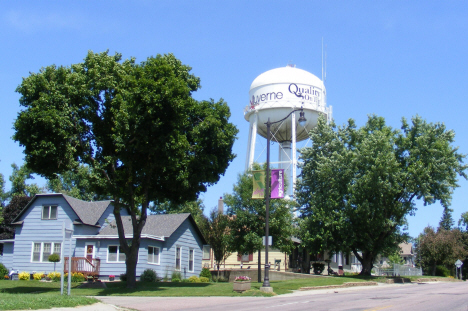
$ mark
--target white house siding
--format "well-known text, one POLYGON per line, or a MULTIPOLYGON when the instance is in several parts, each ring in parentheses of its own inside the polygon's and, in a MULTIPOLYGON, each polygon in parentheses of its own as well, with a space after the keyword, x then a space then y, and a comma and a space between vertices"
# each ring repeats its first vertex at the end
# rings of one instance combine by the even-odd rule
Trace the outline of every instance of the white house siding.
POLYGON ((181 246, 181 273, 183 278, 188 278, 193 275, 199 276, 202 266, 202 250, 203 244, 190 221, 187 219, 182 224, 165 242, 163 250, 165 254, 162 258, 161 264, 168 270, 168 276, 170 277, 175 268, 175 261, 176 247, 181 246), (194 249, 194 272, 189 272, 189 266, 188 259, 190 247, 194 249))
POLYGON ((39 196, 22 216, 19 220, 24 220, 23 224, 16 227, 14 247, 14 255, 12 267, 15 270, 31 272, 50 272, 54 270, 54 263, 46 262, 32 262, 32 247, 34 242, 62 242, 62 224, 69 228, 73 220, 78 218, 75 213, 62 196, 39 196), (57 219, 53 220, 41 220, 42 205, 57 205, 57 219))

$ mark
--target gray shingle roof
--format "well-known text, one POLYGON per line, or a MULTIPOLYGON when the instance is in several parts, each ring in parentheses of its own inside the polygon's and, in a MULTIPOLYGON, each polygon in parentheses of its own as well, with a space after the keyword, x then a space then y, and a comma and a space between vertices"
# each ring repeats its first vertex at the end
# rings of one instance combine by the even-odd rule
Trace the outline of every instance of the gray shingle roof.
MULTIPOLYGON (((149 215, 147 217, 146 223, 141 233, 151 235, 162 237, 170 237, 180 226, 186 219, 190 217, 190 213, 184 213, 180 214, 149 215)), ((99 235, 118 235, 116 221, 114 220, 99 233, 99 235)), ((132 234, 132 224, 130 216, 122 216, 122 221, 124 229, 125 234, 132 234)))
POLYGON ((99 219, 107 208, 112 202, 111 200, 91 202, 84 201, 62 194, 64 198, 69 204, 78 216, 81 221, 85 224, 96 225, 99 219))
POLYGON ((56 193, 52 194, 36 194, 33 198, 23 209, 14 220, 15 223, 20 217, 31 205, 35 201, 37 197, 52 196, 62 196, 67 202, 71 207, 78 217, 80 222, 87 225, 96 225, 99 219, 102 215, 106 209, 112 202, 112 200, 101 201, 93 202, 88 202, 77 199, 60 193, 56 193))

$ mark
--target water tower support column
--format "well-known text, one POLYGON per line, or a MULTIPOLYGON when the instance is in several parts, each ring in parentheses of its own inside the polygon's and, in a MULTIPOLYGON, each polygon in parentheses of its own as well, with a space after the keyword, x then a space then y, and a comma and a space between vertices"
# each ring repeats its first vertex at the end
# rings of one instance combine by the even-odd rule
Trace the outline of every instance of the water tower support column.
POLYGON ((247 153, 246 166, 245 170, 247 171, 252 168, 252 166, 254 159, 255 147, 257 132, 257 128, 258 116, 256 112, 251 115, 249 122, 250 121, 249 135, 248 142, 247 153))
POLYGON ((291 122, 292 142, 292 147, 291 145, 292 153, 291 159, 292 167, 292 183, 289 192, 290 196, 293 196, 295 192, 296 182, 297 177, 296 170, 297 163, 296 154, 296 148, 297 150, 296 143, 296 121, 295 114, 294 112, 291 116, 291 122))

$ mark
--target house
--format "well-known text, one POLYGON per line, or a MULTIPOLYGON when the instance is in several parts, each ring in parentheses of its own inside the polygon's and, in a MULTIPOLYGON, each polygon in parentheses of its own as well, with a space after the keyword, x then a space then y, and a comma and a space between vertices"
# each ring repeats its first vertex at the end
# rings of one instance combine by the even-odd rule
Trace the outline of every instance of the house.
MULTIPOLYGON (((27 205, 15 219, 15 238, 10 240, 1 240, 3 251, 0 260, 8 269, 31 272, 49 272, 60 269, 61 262, 54 269, 54 264, 48 261, 49 254, 56 253, 68 257, 70 244, 67 239, 63 243, 63 228, 73 228, 71 243, 72 261, 73 265, 80 265, 80 270, 106 278, 110 275, 119 275, 126 272, 125 254, 121 251, 113 211, 113 201, 86 202, 63 194, 37 194, 27 205)), ((181 272, 184 279, 194 275, 199 275, 202 267, 202 251, 205 240, 190 213, 185 214, 149 215, 142 232, 136 273, 137 277, 146 269, 154 269, 159 277, 170 276, 175 269, 181 272)), ((131 218, 123 208, 121 212, 126 237, 130 239, 132 235, 131 218)))
MULTIPOLYGON (((408 266, 411 267, 415 267, 415 254, 412 243, 400 243, 399 246, 399 253, 401 258, 403 262, 402 265, 408 266)), ((383 256, 381 256, 378 260, 379 263, 381 267, 385 268, 391 266, 391 264, 388 258, 383 256)))

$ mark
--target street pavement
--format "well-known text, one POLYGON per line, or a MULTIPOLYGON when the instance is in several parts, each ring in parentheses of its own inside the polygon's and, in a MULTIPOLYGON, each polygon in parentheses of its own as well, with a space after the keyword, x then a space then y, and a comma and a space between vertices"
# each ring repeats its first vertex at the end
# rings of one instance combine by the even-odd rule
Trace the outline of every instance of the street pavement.
POLYGON ((258 310, 262 309, 283 311, 288 310, 363 310, 409 310, 413 311, 422 310, 428 311, 433 310, 459 310, 468 311, 468 282, 434 282, 432 283, 390 284, 380 284, 376 286, 370 286, 299 291, 288 294, 271 297, 143 297, 121 296, 102 296, 96 297, 101 303, 73 308, 61 308, 47 309, 55 311, 110 311, 139 310, 143 311, 156 310, 220 310, 224 311, 237 310, 258 310))

